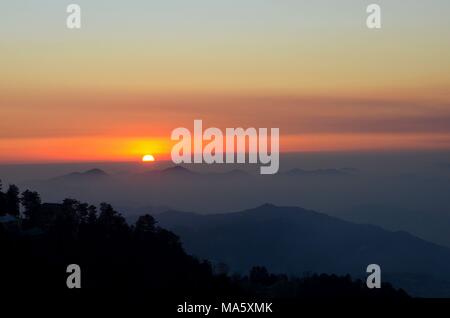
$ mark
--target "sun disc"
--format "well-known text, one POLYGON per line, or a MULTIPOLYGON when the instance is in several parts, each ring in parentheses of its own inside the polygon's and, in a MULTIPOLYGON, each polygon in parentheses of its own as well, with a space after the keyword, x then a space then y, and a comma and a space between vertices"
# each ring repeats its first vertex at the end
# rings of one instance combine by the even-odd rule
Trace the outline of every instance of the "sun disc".
POLYGON ((155 159, 153 155, 149 154, 146 155, 145 154, 142 158, 142 161, 145 162, 151 162, 155 161, 155 159))

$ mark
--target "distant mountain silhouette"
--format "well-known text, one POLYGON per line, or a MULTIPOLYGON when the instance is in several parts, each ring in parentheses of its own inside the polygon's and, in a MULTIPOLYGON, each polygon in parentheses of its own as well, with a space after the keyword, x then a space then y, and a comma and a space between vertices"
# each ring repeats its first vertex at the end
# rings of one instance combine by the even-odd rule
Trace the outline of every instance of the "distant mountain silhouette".
POLYGON ((199 176, 200 174, 197 173, 181 166, 174 166, 168 168, 152 170, 137 174, 135 177, 139 180, 140 179, 148 180, 150 181, 155 178, 160 179, 166 179, 170 180, 179 178, 182 180, 188 178, 199 176))
POLYGON ((82 172, 74 172, 60 176, 50 179, 50 181, 68 181, 73 180, 78 181, 86 179, 90 179, 91 180, 97 178, 101 178, 109 176, 106 172, 100 169, 95 168, 82 172))
POLYGON ((161 173, 167 175, 193 175, 198 174, 188 169, 181 166, 173 166, 175 167, 171 167, 158 171, 161 173))
POLYGON ((182 166, 172 166, 174 167, 164 168, 166 169, 148 171, 139 175, 141 176, 150 177, 148 176, 169 177, 221 177, 225 176, 236 177, 245 177, 250 175, 243 170, 235 169, 229 171, 223 172, 208 172, 202 173, 196 172, 182 166))
MULTIPOLYGON (((366 265, 374 263, 381 265, 383 273, 401 273, 430 275, 440 280, 450 280, 450 249, 439 246, 420 239, 405 232, 391 232, 375 226, 351 223, 316 212, 296 207, 282 207, 266 204, 257 208, 234 213, 209 215, 171 211, 156 216, 160 225, 179 235, 187 251, 197 256, 227 263, 234 270, 245 272, 254 264, 266 266, 270 271, 297 274, 305 272, 345 273, 364 276, 366 265)), ((420 291, 412 286, 407 286, 410 292, 420 291)), ((450 296, 450 290, 445 290, 446 296, 450 296)), ((442 296, 442 287, 437 295, 442 296)), ((430 287, 427 292, 434 292, 430 287)))
MULTIPOLYGON (((150 182, 155 179, 159 181, 191 182, 196 181, 208 182, 215 181, 221 182, 229 180, 234 182, 238 179, 245 181, 251 182, 253 175, 241 169, 234 169, 223 172, 219 171, 211 172, 198 172, 179 165, 168 167, 169 168, 151 170, 134 174, 128 174, 115 175, 116 179, 122 178, 132 182, 150 182)), ((64 182, 68 185, 79 182, 98 180, 104 180, 110 175, 100 169, 95 168, 84 172, 74 172, 43 181, 36 181, 31 184, 46 184, 46 182, 64 182)), ((305 170, 303 169, 295 168, 275 175, 281 177, 285 176, 292 177, 326 177, 349 176, 355 173, 356 169, 351 168, 333 169, 335 168, 325 169, 305 170)))

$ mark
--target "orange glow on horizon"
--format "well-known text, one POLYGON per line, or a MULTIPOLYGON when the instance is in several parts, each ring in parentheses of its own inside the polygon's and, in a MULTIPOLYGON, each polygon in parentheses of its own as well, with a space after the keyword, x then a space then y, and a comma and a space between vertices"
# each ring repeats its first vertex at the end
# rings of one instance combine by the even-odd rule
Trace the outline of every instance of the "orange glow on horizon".
MULTIPOLYGON (((172 146, 177 142, 171 141, 169 137, 145 138, 84 137, 72 137, 70 138, 38 138, 0 139, 1 163, 32 162, 93 162, 97 161, 112 162, 131 162, 142 161, 144 154, 151 154, 160 161, 170 160, 170 153, 172 146)), ((373 133, 369 134, 343 134, 319 134, 285 135, 280 137, 280 153, 305 152, 329 152, 375 151, 424 150, 450 149, 450 134, 414 134, 410 133, 394 134, 373 133)))
POLYGON ((142 154, 149 154, 158 155, 159 160, 165 160, 169 159, 170 147, 169 141, 164 138, 159 137, 151 138, 129 138, 107 137, 90 137, 47 138, 28 138, 0 139, 0 162, 96 162, 94 161, 116 162, 127 161, 134 162, 142 159, 142 154))

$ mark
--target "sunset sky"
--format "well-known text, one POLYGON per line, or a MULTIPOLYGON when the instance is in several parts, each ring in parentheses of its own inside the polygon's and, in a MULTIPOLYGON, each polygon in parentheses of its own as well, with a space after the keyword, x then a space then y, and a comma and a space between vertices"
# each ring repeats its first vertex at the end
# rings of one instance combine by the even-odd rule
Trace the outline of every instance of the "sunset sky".
POLYGON ((171 147, 170 132, 180 126, 192 129, 193 119, 202 119, 205 127, 280 127, 282 151, 348 151, 426 149, 450 149, 450 18, 450 1, 393 0, 387 1, 346 1, 254 0, 80 1, 41 0, 37 1, 5 1, 0 4, 0 162, 55 162, 59 161, 134 160, 147 153, 166 159, 171 147), (383 27, 380 31, 366 29, 366 6, 373 2, 381 4, 383 27), (82 30, 68 30, 65 25, 66 5, 77 2, 82 8, 82 30))

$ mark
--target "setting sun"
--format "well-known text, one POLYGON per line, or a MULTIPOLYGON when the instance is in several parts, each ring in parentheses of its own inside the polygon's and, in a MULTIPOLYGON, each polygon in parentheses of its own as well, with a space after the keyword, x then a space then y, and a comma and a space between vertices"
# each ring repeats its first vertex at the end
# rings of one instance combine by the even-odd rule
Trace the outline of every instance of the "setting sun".
POLYGON ((145 155, 142 158, 142 162, 151 162, 155 161, 155 159, 153 155, 149 154, 145 155))

